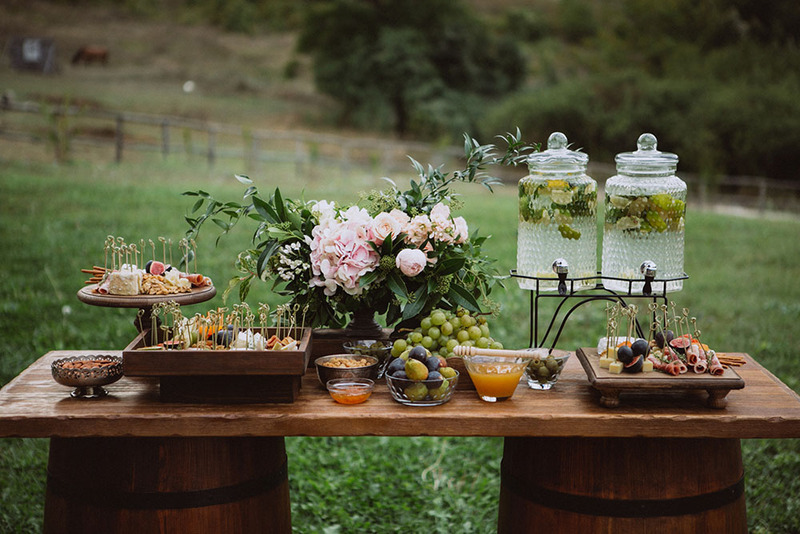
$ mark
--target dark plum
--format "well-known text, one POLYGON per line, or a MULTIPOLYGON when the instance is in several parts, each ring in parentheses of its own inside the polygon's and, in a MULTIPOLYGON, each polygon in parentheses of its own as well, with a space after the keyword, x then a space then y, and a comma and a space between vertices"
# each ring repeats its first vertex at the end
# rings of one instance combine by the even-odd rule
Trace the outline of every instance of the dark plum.
POLYGON ((387 373, 393 376, 396 371, 404 371, 405 365, 405 361, 400 358, 394 358, 389 364, 387 368, 387 373))
POLYGON ((443 375, 437 371, 433 371, 429 373, 428 377, 425 381, 425 385, 430 389, 435 389, 441 386, 443 382, 443 375))
POLYGON ((405 370, 398 370, 391 374, 392 377, 400 379, 406 379, 408 378, 406 373, 405 370))
POLYGON ((429 356, 424 362, 426 366, 430 372, 438 371, 441 365, 441 362, 437 356, 429 356))
POLYGON ((631 348, 627 345, 623 345, 618 348, 617 352, 617 356, 618 360, 622 362, 625 365, 629 364, 634 358, 634 354, 631 348))
POLYGON ((427 350, 422 345, 417 345, 410 350, 409 354, 409 358, 417 359, 425 364, 428 357, 427 350))

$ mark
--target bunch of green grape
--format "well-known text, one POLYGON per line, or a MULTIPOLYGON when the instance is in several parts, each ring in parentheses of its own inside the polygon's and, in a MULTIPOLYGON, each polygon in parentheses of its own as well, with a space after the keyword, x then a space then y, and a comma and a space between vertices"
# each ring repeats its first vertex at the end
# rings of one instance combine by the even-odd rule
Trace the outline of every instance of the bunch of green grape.
POLYGON ((434 355, 448 357, 453 355, 453 351, 456 346, 472 346, 483 348, 503 349, 503 345, 491 337, 488 322, 484 315, 472 316, 467 310, 460 308, 455 311, 435 309, 427 316, 421 318, 419 326, 402 338, 395 340, 392 349, 392 356, 398 357, 411 347, 420 345, 426 348, 434 355))

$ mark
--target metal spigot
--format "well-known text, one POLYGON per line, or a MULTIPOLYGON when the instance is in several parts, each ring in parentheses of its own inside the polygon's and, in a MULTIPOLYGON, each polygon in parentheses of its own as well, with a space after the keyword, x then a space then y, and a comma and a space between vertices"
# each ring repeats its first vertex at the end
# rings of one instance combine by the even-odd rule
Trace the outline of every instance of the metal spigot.
POLYGON ((652 291, 652 282, 656 276, 657 272, 657 265, 653 261, 647 260, 642 263, 640 267, 640 271, 644 276, 645 281, 643 287, 642 291, 643 295, 647 296, 651 295, 652 291))
POLYGON ((559 258, 554 261, 552 265, 552 269, 558 276, 559 281, 558 284, 558 291, 559 295, 563 296, 567 294, 566 280, 569 270, 568 262, 564 258, 559 258))

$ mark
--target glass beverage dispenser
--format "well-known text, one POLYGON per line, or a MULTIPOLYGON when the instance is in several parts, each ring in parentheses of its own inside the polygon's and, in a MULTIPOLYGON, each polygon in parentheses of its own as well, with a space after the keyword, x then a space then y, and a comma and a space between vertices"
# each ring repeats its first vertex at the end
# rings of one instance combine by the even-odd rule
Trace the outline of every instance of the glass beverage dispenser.
MULTIPOLYGON (((687 188, 685 183, 675 175, 678 159, 678 155, 657 151, 657 137, 646 132, 639 137, 636 152, 621 153, 616 156, 617 174, 605 183, 605 219, 602 255, 603 284, 608 289, 619 292, 642 293, 644 283, 626 281, 634 279, 642 280, 647 272, 662 280, 684 276, 684 224, 687 188), (625 280, 613 280, 604 277, 620 278, 625 280)), ((652 293, 661 293, 682 290, 683 280, 653 282, 652 293)))
MULTIPOLYGON (((562 272, 566 269, 568 278, 587 278, 567 287, 577 290, 595 287, 597 271, 597 225, 596 212, 597 194, 596 181, 586 175, 588 156, 584 153, 568 149, 567 138, 563 133, 553 132, 548 139, 547 150, 533 154, 528 158, 529 175, 519 181, 519 212, 517 262, 517 275, 549 279, 538 282, 540 291, 553 292, 558 290, 558 276, 554 270, 562 272)), ((517 278, 521 289, 536 290, 538 281, 529 278, 517 278)))

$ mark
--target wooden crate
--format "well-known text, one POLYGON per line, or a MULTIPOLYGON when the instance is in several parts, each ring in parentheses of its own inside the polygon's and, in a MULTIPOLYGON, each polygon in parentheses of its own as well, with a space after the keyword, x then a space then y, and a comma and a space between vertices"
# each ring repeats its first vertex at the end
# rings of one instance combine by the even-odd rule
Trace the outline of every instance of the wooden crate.
MULTIPOLYGON (((312 329, 303 329, 298 349, 284 351, 272 350, 261 351, 249 350, 136 350, 148 345, 151 335, 149 330, 142 331, 123 351, 124 375, 129 376, 159 378, 160 399, 165 402, 215 403, 293 403, 299 394, 302 378, 309 364, 312 342, 312 329)), ((275 334, 275 328, 268 328, 265 338, 275 334)))

